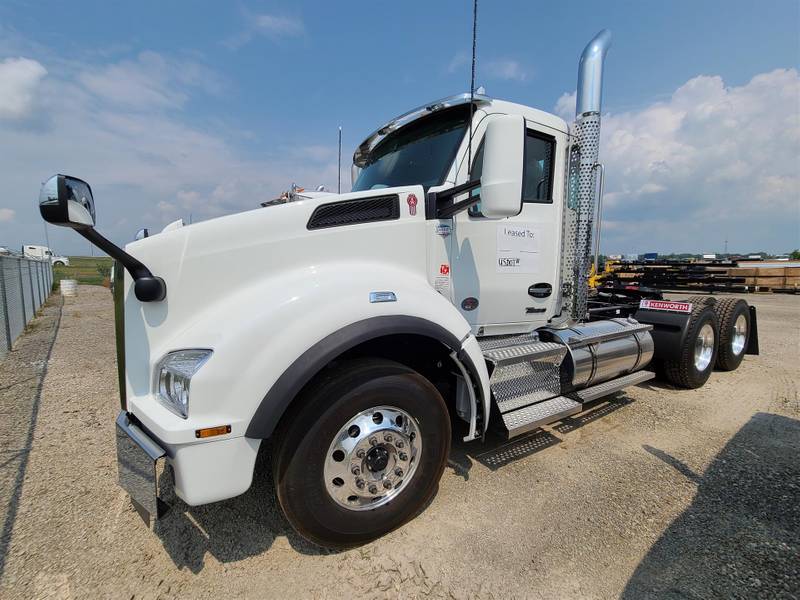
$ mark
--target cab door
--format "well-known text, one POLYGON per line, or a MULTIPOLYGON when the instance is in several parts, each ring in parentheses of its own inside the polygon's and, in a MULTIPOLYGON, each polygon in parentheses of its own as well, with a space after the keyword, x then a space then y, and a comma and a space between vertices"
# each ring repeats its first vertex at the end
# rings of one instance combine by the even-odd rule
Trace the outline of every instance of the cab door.
MULTIPOLYGON (((522 208, 517 216, 501 219, 490 219, 482 216, 479 204, 454 216, 451 246, 452 292, 454 302, 476 333, 488 335, 527 331, 546 324, 553 315, 558 295, 560 261, 562 186, 566 137, 563 133, 526 121, 522 208)), ((484 148, 479 144, 470 179, 480 178, 484 148)))

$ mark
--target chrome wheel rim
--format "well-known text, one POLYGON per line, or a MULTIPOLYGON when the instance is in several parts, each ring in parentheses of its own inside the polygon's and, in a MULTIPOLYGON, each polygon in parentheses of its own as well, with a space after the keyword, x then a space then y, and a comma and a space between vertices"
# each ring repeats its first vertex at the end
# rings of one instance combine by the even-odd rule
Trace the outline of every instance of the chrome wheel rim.
POLYGON ((374 509, 391 501, 407 487, 417 468, 422 450, 422 441, 418 424, 406 411, 392 406, 378 406, 358 413, 341 428, 329 446, 324 465, 324 483, 326 491, 337 504, 349 510, 357 511, 374 509))
POLYGON ((734 324, 731 344, 731 348, 734 355, 738 355, 742 353, 745 347, 747 336, 747 320, 744 314, 740 314, 734 324))
POLYGON ((711 323, 707 323, 702 326, 695 342, 694 363, 696 369, 701 372, 706 370, 711 362, 713 356, 714 342, 714 331, 711 323))

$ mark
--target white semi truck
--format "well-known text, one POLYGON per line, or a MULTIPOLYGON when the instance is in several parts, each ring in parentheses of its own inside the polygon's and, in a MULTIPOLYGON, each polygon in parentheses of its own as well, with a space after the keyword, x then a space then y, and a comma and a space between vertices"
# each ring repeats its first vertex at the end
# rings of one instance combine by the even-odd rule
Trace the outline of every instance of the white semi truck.
POLYGON ((576 120, 571 126, 550 113, 481 95, 463 94, 433 102, 394 119, 367 137, 354 154, 352 192, 296 200, 165 231, 118 248, 95 231, 95 207, 89 184, 70 176, 56 175, 41 188, 40 211, 48 222, 72 227, 117 260, 115 292, 121 407, 117 422, 119 481, 147 520, 163 511, 161 497, 166 484, 190 506, 214 502, 244 493, 252 483, 257 455, 265 439, 271 442, 276 494, 287 519, 304 537, 326 547, 348 547, 371 540, 407 522, 433 497, 448 457, 452 435, 478 444, 491 426, 512 438, 583 411, 587 403, 660 375, 679 387, 701 387, 714 369, 735 370, 745 353, 758 353, 755 311, 739 299, 666 301, 654 290, 588 290, 593 230, 603 169, 598 160, 603 64, 611 36, 604 30, 589 43, 580 60, 576 120))
POLYGON ((54 253, 51 249, 46 246, 38 245, 24 245, 22 249, 24 257, 40 260, 49 260, 53 266, 69 266, 69 258, 65 256, 61 256, 54 253))

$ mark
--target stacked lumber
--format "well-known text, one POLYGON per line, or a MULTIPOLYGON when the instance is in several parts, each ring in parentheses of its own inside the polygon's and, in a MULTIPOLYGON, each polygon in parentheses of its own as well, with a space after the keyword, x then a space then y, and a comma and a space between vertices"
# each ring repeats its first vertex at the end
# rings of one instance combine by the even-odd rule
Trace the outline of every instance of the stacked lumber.
POLYGON ((787 267, 774 267, 743 266, 728 269, 728 273, 732 276, 744 279, 744 284, 756 291, 764 291, 790 289, 796 289, 800 288, 800 267, 793 266, 787 267))

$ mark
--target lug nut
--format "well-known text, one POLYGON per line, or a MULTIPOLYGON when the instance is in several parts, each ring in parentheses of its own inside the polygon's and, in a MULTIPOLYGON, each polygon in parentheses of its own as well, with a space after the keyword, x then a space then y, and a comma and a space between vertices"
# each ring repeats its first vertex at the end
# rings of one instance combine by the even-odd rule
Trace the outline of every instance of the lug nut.
POLYGON ((351 470, 352 474, 356 476, 359 476, 361 472, 360 468, 357 466, 353 466, 351 470))
POLYGON ((365 483, 363 479, 359 478, 355 481, 356 485, 359 489, 363 489, 365 487, 365 483))
POLYGON ((363 459, 365 456, 365 452, 363 449, 359 449, 356 454, 357 457, 361 459, 363 459))
POLYGON ((386 489, 391 489, 392 485, 392 484, 389 480, 385 480, 383 483, 383 487, 386 489))
POLYGON ((406 453, 402 452, 398 454, 401 461, 406 461, 408 457, 406 453))
POLYGON ((396 443, 396 445, 398 448, 402 448, 404 447, 404 443, 402 440, 398 440, 396 443))
POLYGON ((374 495, 375 493, 376 495, 378 490, 377 487, 375 485, 371 485, 369 488, 369 492, 374 495))
POLYGON ((378 444, 378 440, 374 437, 373 437, 369 439, 369 442, 371 446, 375 446, 378 444))
POLYGON ((393 436, 389 433, 388 433, 384 435, 384 440, 387 442, 392 442, 393 438, 393 436))
POLYGON ((402 477, 403 475, 403 471, 401 468, 397 468, 394 470, 394 474, 398 477, 402 477))

